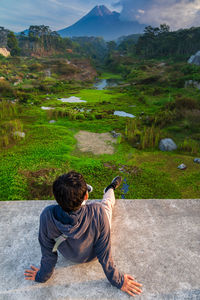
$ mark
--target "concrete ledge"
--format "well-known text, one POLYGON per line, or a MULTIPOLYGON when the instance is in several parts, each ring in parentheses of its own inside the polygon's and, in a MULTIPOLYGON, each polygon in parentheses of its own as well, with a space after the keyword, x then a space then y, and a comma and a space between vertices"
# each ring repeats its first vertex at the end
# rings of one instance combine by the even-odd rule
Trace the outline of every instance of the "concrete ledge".
MULTIPOLYGON (((131 274, 135 277, 137 281, 143 284, 143 295, 137 296, 138 300, 185 299, 200 300, 200 199, 161 200, 147 199, 145 200, 117 200, 113 215, 112 236, 112 250, 115 263, 121 271, 131 274)), ((38 300, 111 299, 131 299, 127 295, 109 284, 98 261, 89 263, 77 265, 65 260, 60 254, 54 274, 48 282, 41 284, 24 280, 24 270, 32 264, 38 266, 41 258, 39 243, 37 239, 40 213, 44 207, 53 203, 53 201, 8 201, 0 203, 0 300, 38 300)))

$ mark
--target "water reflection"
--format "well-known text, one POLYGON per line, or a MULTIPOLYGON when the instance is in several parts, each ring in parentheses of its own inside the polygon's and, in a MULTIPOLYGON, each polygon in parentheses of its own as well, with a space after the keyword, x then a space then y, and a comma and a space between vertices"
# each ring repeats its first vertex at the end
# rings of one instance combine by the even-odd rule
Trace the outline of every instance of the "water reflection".
POLYGON ((77 103, 88 102, 84 100, 82 100, 78 97, 72 96, 68 98, 59 98, 57 99, 64 103, 66 102, 69 103, 77 103))
POLYGON ((128 186, 126 178, 124 178, 123 183, 123 185, 121 189, 122 193, 121 198, 124 199, 125 199, 125 196, 129 189, 129 184, 128 186))
POLYGON ((114 115, 125 117, 127 117, 134 118, 135 116, 133 114, 127 113, 123 111, 116 111, 115 110, 114 115))
POLYGON ((103 79, 99 81, 94 84, 94 87, 99 90, 103 90, 104 88, 108 88, 117 86, 120 82, 120 80, 116 79, 103 79))

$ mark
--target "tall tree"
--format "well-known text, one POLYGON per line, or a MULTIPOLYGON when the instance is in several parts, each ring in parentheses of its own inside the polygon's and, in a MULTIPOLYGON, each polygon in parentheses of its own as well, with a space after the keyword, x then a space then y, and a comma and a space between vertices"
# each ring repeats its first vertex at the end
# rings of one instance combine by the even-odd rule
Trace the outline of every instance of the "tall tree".
POLYGON ((7 37, 7 46, 9 47, 11 56, 16 56, 20 55, 20 49, 18 43, 18 41, 14 33, 13 32, 9 32, 8 36, 7 37))

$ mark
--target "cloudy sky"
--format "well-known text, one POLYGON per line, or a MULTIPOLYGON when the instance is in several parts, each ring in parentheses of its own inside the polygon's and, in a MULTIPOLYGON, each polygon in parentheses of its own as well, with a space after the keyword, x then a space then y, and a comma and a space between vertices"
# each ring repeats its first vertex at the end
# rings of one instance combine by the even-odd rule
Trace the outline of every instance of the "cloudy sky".
POLYGON ((99 0, 101 1, 93 0, 17 0, 0 0, 0 25, 16 32, 21 31, 27 28, 31 25, 48 25, 52 30, 56 30, 64 28, 73 24, 92 9, 95 5, 106 5, 111 11, 115 10, 121 13, 121 18, 124 20, 136 20, 141 23, 154 26, 164 23, 170 25, 171 29, 176 29, 194 26, 200 26, 200 0, 99 0))

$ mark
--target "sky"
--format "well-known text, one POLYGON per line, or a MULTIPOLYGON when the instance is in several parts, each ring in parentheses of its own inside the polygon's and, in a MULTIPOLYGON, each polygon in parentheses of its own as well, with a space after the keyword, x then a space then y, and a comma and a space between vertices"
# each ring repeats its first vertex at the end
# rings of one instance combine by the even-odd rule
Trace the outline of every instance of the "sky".
POLYGON ((53 30, 60 30, 73 24, 90 11, 95 5, 105 5, 112 11, 114 10, 120 12, 122 20, 136 20, 140 23, 148 25, 157 26, 164 23, 168 24, 173 31, 180 28, 189 28, 193 26, 200 26, 200 0, 99 0, 101 1, 93 0, 17 0, 0 0, 0 25, 15 32, 19 32, 26 29, 31 25, 48 25, 53 30))

